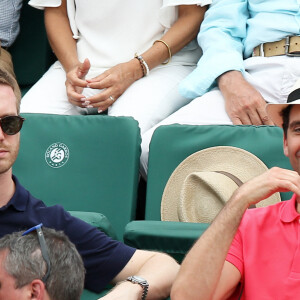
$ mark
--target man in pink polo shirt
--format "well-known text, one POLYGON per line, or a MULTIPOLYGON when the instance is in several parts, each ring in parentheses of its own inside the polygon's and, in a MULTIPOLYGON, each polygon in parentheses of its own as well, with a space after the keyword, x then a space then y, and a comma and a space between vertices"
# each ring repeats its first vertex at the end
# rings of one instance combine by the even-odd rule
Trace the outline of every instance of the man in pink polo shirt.
POLYGON ((300 157, 300 84, 298 83, 288 99, 289 104, 269 104, 267 108, 268 113, 275 124, 283 128, 284 132, 284 154, 289 157, 292 166, 295 171, 288 170, 275 167, 242 185, 233 195, 211 225, 191 249, 183 262, 178 276, 173 286, 171 294, 172 300, 227 299, 281 300, 286 299, 300 299, 300 157), (295 195, 288 201, 284 201, 268 207, 246 210, 250 205, 255 204, 275 193, 275 192, 293 191, 295 195))

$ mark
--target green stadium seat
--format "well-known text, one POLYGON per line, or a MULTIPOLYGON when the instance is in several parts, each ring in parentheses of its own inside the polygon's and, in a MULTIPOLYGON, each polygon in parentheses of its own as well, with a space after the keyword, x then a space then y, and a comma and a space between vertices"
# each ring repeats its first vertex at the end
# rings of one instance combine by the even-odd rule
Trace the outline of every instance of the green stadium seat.
MULTIPOLYGON (((146 198, 145 221, 135 221, 128 224, 125 231, 124 240, 127 244, 135 247, 161 251, 169 253, 180 261, 195 241, 210 224, 199 224, 172 222, 162 222, 160 216, 160 210, 162 195, 166 184, 170 176, 177 166, 187 157, 196 152, 209 147, 220 146, 232 146, 244 149, 252 153, 262 160, 269 168, 276 166, 284 168, 291 169, 289 161, 283 154, 283 136, 282 129, 272 126, 256 126, 212 125, 203 126, 189 125, 180 125, 174 124, 157 128, 151 140, 149 156, 147 189, 146 198)), ((291 193, 281 193, 281 199, 285 200, 290 198, 291 193)))
POLYGON ((25 121, 21 133, 21 140, 19 156, 13 168, 13 172, 24 186, 37 198, 41 199, 48 205, 61 204, 67 210, 97 212, 102 213, 107 216, 116 232, 117 238, 122 241, 125 225, 135 218, 139 170, 140 145, 141 139, 138 124, 133 118, 125 117, 113 117, 96 115, 84 116, 73 116, 38 114, 23 114, 25 121))

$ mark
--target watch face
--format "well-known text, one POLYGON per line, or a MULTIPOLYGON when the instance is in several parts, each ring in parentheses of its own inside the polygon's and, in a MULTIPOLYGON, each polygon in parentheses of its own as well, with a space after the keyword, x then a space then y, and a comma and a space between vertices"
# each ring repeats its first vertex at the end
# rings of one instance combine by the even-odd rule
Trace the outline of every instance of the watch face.
POLYGON ((147 282, 144 278, 137 276, 132 276, 133 280, 134 280, 141 283, 147 283, 147 282))
POLYGON ((148 285, 147 279, 146 281, 144 278, 137 276, 130 276, 128 279, 129 281, 140 284, 145 286, 149 286, 148 285))

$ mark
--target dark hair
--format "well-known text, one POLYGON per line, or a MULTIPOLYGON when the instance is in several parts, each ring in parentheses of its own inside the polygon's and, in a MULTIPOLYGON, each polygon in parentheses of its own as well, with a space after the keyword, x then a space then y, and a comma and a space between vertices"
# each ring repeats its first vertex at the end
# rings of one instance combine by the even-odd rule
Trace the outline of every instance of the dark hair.
MULTIPOLYGON (((50 274, 45 284, 47 292, 52 300, 79 300, 83 290, 85 271, 82 259, 75 246, 63 232, 48 228, 42 227, 43 232, 48 249, 51 266, 50 274)), ((6 235, 0 239, 0 251, 8 249, 8 253, 5 259, 4 265, 6 272, 16 279, 16 288, 20 288, 30 283, 35 279, 42 279, 46 272, 47 267, 42 255, 36 231, 31 233, 22 237, 22 232, 17 232, 6 235)))
POLYGON ((282 126, 284 133, 285 136, 287 136, 288 126, 289 128, 289 122, 290 112, 292 108, 292 105, 288 105, 287 107, 282 110, 280 114, 282 117, 283 122, 282 126))

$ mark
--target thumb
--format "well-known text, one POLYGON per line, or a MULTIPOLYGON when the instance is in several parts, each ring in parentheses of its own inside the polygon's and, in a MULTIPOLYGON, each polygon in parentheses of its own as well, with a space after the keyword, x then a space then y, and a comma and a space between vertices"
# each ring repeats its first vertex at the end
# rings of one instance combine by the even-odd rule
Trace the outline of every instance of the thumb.
POLYGON ((80 63, 78 67, 78 77, 82 79, 86 76, 90 68, 90 63, 89 59, 86 58, 83 63, 80 63))

